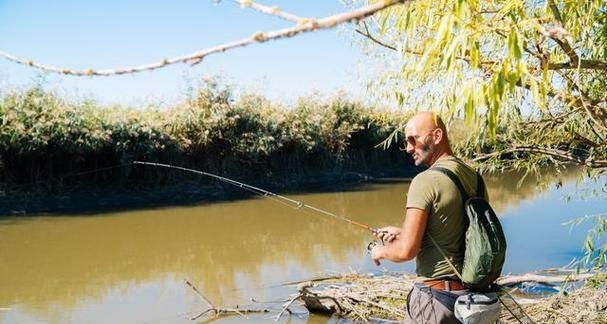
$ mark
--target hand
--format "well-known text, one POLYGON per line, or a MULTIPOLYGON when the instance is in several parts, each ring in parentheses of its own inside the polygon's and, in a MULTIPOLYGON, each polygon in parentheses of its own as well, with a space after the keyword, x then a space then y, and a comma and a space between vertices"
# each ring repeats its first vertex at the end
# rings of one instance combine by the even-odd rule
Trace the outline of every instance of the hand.
POLYGON ((380 245, 377 245, 373 247, 371 251, 371 257, 376 266, 380 266, 380 261, 383 257, 381 255, 381 249, 384 247, 380 245))
POLYGON ((392 242, 400 236, 401 230, 400 228, 392 226, 387 226, 389 227, 385 227, 377 229, 374 233, 374 235, 384 242, 390 243, 392 242))

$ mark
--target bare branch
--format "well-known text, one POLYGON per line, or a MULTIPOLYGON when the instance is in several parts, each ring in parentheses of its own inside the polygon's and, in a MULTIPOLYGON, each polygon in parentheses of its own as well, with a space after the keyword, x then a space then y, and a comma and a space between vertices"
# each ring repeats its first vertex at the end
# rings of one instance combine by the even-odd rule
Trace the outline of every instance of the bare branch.
POLYGON ((271 7, 256 3, 250 0, 232 0, 237 3, 242 7, 249 7, 255 10, 269 15, 278 17, 285 20, 297 23, 303 22, 306 18, 299 17, 299 16, 282 11, 278 6, 273 6, 271 7))
POLYGON ((267 313, 270 311, 266 309, 244 309, 236 307, 237 308, 218 308, 213 305, 192 283, 185 279, 185 283, 194 290, 196 294, 200 296, 205 303, 209 308, 202 312, 191 318, 191 320, 195 320, 205 315, 210 313, 214 313, 216 317, 237 314, 246 318, 245 313, 267 313))
POLYGON ((185 283, 191 288, 192 288, 197 295, 201 297, 201 298, 210 309, 215 309, 215 306, 194 286, 191 282, 186 279, 185 278, 185 283))
POLYGON ((291 304, 302 296, 299 294, 293 297, 287 302, 283 305, 283 307, 281 310, 275 318, 275 322, 277 322, 285 311, 287 311, 291 304))
POLYGON ((329 29, 341 24, 361 20, 370 16, 377 12, 397 4, 406 2, 411 0, 384 0, 353 10, 320 19, 304 19, 298 22, 297 26, 282 29, 266 33, 258 32, 247 38, 227 43, 185 55, 168 59, 163 59, 159 62, 138 66, 97 70, 91 69, 81 70, 77 70, 52 66, 35 62, 31 60, 15 56, 6 52, 0 51, 0 56, 8 60, 21 64, 30 66, 47 72, 78 76, 96 76, 101 75, 105 76, 112 75, 129 74, 154 70, 178 63, 198 64, 207 56, 213 54, 227 51, 235 48, 247 46, 253 43, 292 37, 301 33, 305 33, 325 29, 329 29))
POLYGON ((505 286, 514 285, 527 282, 543 283, 544 284, 554 283, 573 282, 586 280, 592 277, 597 274, 591 273, 585 273, 583 274, 575 274, 556 276, 546 276, 534 274, 514 275, 504 276, 497 279, 496 282, 499 285, 505 286))

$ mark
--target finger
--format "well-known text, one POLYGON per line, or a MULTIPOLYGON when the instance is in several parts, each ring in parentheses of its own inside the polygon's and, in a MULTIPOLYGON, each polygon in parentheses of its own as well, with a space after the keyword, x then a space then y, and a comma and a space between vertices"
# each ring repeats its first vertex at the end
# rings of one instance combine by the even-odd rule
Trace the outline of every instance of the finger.
POLYGON ((377 236, 381 239, 385 239, 385 237, 391 235, 388 231, 384 230, 380 230, 377 232, 377 236))

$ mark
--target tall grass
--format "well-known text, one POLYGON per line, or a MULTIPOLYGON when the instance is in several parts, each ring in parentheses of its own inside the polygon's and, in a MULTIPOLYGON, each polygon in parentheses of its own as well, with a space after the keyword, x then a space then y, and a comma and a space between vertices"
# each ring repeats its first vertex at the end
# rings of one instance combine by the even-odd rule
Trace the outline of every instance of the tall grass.
MULTIPOLYGON (((253 94, 241 95, 236 101, 229 89, 214 85, 208 85, 195 90, 185 101, 165 109, 140 109, 118 106, 101 106, 90 101, 68 101, 38 87, 7 93, 0 98, 0 178, 4 184, 42 182, 83 171, 141 160, 178 164, 244 179, 293 179, 329 172, 361 171, 366 172, 404 167, 404 157, 394 145, 388 150, 373 147, 384 140, 406 116, 380 113, 370 107, 337 97, 329 100, 314 98, 301 99, 292 107, 285 107, 253 94)), ((129 174, 129 167, 121 170, 84 177, 76 181, 114 181, 129 174)), ((136 175, 151 181, 161 180, 166 176, 157 170, 136 175)))

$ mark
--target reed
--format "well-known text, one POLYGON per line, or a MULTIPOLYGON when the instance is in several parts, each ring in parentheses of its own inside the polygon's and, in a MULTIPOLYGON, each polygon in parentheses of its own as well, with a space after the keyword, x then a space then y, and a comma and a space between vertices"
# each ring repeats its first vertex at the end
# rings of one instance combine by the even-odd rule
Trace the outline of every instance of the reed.
MULTIPOLYGON (((275 178, 285 180, 331 172, 367 172, 402 167, 405 159, 395 146, 387 150, 376 148, 407 116, 396 113, 385 114, 359 103, 337 97, 332 99, 302 98, 292 108, 277 104, 263 97, 246 93, 235 99, 230 88, 208 85, 193 91, 186 100, 165 109, 99 105, 92 101, 69 101, 39 87, 5 93, 0 99, 0 177, 3 184, 37 183, 88 170, 141 160, 182 165, 243 179, 275 178)), ((71 180, 81 182, 112 182, 128 177, 145 179, 152 182, 167 180, 158 170, 140 171, 134 176, 129 168, 71 180)))

